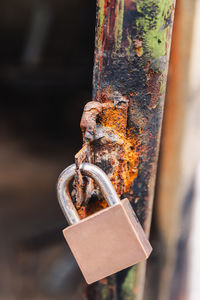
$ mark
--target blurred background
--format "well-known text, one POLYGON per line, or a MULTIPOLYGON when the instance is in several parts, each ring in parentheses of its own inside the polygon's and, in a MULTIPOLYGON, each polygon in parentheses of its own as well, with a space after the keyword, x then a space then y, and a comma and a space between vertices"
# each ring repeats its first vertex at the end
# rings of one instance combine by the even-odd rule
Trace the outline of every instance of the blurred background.
POLYGON ((70 1, 16 0, 0 1, 0 88, 1 98, 0 121, 0 231, 1 238, 0 255, 0 299, 73 299, 72 291, 76 294, 80 284, 80 273, 73 260, 69 258, 70 253, 64 240, 61 231, 66 225, 66 221, 58 205, 56 195, 56 183, 59 173, 68 165, 74 161, 74 154, 81 148, 82 138, 79 123, 85 103, 91 99, 96 6, 96 2, 91 0, 83 1, 76 0, 70 1))
MULTIPOLYGON (((63 238, 61 231, 67 224, 57 203, 55 186, 58 175, 68 165, 74 161, 74 154, 81 148, 82 140, 79 124, 84 104, 91 100, 96 5, 94 0, 59 0, 1 0, 0 5, 0 86, 1 100, 0 123, 0 300, 25 299, 84 299, 84 280, 63 238)), ((199 280, 200 276, 200 241, 199 237, 200 227, 200 146, 200 0, 177 0, 177 5, 172 46, 163 130, 159 163, 151 238, 154 250, 148 264, 144 299, 148 300, 181 299, 200 300, 199 280)))

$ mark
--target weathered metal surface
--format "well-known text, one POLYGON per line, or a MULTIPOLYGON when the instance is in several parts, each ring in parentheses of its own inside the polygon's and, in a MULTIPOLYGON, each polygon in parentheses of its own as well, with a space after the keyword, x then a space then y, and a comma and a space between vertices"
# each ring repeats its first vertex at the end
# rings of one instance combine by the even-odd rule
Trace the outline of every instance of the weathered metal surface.
MULTIPOLYGON (((131 202, 140 221, 148 235, 150 225, 157 160, 166 84, 175 0, 97 0, 97 9, 96 43, 93 88, 93 101, 88 103, 84 111, 81 123, 84 140, 84 147, 76 156, 77 167, 82 161, 92 162, 102 168, 108 175, 121 199, 127 197, 131 202)), ((134 299, 141 297, 144 268, 136 266, 89 288, 86 293, 86 299, 134 299)), ((93 191, 93 184, 91 182, 85 191, 86 201, 83 201, 83 196, 77 195, 79 212, 82 217, 106 206, 105 200, 97 201, 98 190, 93 191)), ((79 181, 83 180, 77 170, 76 186, 80 186, 79 181)))
POLYGON ((192 296, 187 294, 188 279, 195 283, 193 276, 187 273, 188 266, 191 267, 189 260, 194 257, 194 253, 189 252, 187 244, 192 234, 190 224, 194 219, 191 213, 191 209, 194 199, 194 185, 195 169, 198 164, 198 158, 196 161, 195 149, 198 149, 198 126, 193 127, 196 111, 199 115, 198 105, 196 101, 199 95, 197 86, 193 91, 193 85, 196 81, 199 87, 199 75, 194 73, 198 65, 199 58, 198 41, 199 33, 194 37, 195 32, 200 27, 195 25, 195 19, 199 20, 197 5, 198 1, 177 0, 169 72, 162 136, 157 185, 157 196, 155 210, 155 218, 154 222, 157 227, 157 239, 155 238, 157 246, 153 260, 153 263, 148 270, 147 275, 147 287, 145 293, 145 300, 154 299, 164 300, 173 299, 192 299, 192 296), (155 282, 153 276, 156 272, 158 280, 155 282), (191 155, 191 144, 193 150, 191 155), (184 154, 186 148, 188 153, 184 154))

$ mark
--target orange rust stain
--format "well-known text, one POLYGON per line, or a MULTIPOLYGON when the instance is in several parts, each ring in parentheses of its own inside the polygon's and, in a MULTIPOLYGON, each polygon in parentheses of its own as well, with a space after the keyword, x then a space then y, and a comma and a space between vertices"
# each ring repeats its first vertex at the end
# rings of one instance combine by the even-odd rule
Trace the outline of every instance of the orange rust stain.
MULTIPOLYGON (((101 107, 103 108, 98 110, 98 114, 95 114, 94 122, 92 128, 90 123, 91 115, 85 123, 90 122, 84 125, 85 130, 83 132, 88 128, 95 132, 100 126, 104 135, 98 141, 99 146, 95 152, 93 163, 101 163, 102 159, 108 162, 112 166, 111 170, 107 173, 111 181, 114 186, 119 197, 129 191, 133 182, 138 177, 138 166, 142 149, 139 137, 134 135, 132 128, 127 128, 127 116, 129 100, 121 95, 115 94, 109 87, 102 93, 101 102, 101 107), (115 101, 111 98, 116 96, 115 101), (95 121, 97 126, 99 127, 95 127, 95 121)), ((77 209, 81 219, 86 217, 108 206, 106 201, 103 199, 88 199, 89 202, 82 203, 81 207, 77 209)), ((92 149, 87 143, 88 151, 92 149)), ((140 132, 142 132, 141 128, 140 132)))
POLYGON ((122 112, 122 109, 120 108, 114 108, 112 103, 111 105, 110 103, 110 107, 106 106, 106 109, 103 109, 103 113, 101 115, 101 119, 100 124, 101 122, 102 126, 112 128, 115 132, 121 132, 119 133, 124 134, 126 133, 127 121, 127 110, 126 106, 122 112))
POLYGON ((86 211, 85 206, 82 206, 78 209, 77 210, 79 215, 81 219, 85 218, 87 214, 86 215, 86 211))
POLYGON ((137 38, 134 42, 135 50, 138 57, 140 57, 144 54, 143 53, 142 41, 138 39, 137 38))
POLYGON ((114 171, 114 173, 112 177, 111 176, 111 181, 116 188, 118 195, 121 196, 121 189, 117 188, 121 185, 121 181, 123 181, 123 193, 129 192, 128 191, 135 178, 137 177, 138 173, 137 167, 138 161, 138 157, 137 152, 131 151, 130 152, 131 145, 130 141, 124 139, 124 142, 128 144, 124 147, 124 153, 123 159, 124 157, 124 162, 121 162, 120 167, 114 171))
POLYGON ((99 211, 107 207, 108 206, 107 202, 103 199, 104 200, 93 201, 95 202, 90 202, 86 207, 83 205, 78 209, 77 210, 79 215, 81 219, 83 219, 90 215, 94 214, 94 213, 99 211))
POLYGON ((137 56, 140 57, 143 55, 143 49, 144 48, 140 47, 135 49, 136 51, 137 56))
MULTIPOLYGON (((118 150, 118 155, 117 159, 113 154, 113 159, 114 171, 110 179, 114 186, 119 196, 128 191, 135 178, 137 177, 138 173, 137 167, 139 162, 139 154, 138 147, 140 143, 133 135, 132 131, 127 129, 127 109, 122 110, 114 107, 113 108, 113 104, 109 109, 103 110, 101 118, 101 122, 102 126, 109 128, 111 132, 119 138, 117 144, 119 145, 118 150)), ((115 151, 115 147, 113 150, 115 151)))

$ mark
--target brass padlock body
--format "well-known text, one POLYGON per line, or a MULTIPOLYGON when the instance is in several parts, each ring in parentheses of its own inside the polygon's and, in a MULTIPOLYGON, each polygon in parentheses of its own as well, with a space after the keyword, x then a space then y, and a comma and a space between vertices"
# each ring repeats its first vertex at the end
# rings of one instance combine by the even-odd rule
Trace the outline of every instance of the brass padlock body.
POLYGON ((130 204, 128 199, 124 199, 119 203, 102 210, 82 220, 78 223, 72 225, 63 230, 63 234, 86 280, 88 284, 92 283, 148 258, 152 250, 152 248, 130 204))

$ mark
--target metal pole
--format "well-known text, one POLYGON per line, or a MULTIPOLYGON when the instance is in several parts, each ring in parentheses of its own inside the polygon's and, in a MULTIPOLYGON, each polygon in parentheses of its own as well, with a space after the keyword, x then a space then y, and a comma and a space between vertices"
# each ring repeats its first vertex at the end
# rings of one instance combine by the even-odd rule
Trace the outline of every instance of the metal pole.
MULTIPOLYGON (((84 138, 84 147, 76 156, 77 162, 88 161, 100 166, 108 175, 114 185, 118 195, 122 198, 128 197, 132 204, 139 219, 148 235, 150 227, 160 136, 168 68, 169 56, 175 4, 175 0, 97 0, 97 9, 96 42, 93 87, 93 101, 87 104, 81 122, 84 138)), ((97 300, 110 299, 142 299, 145 268, 143 264, 117 274, 88 287, 85 292, 85 299, 97 300)), ((80 204, 79 213, 85 215, 100 208, 94 205, 94 200, 80 204)), ((102 199, 100 206, 104 207, 105 203, 102 199)))

